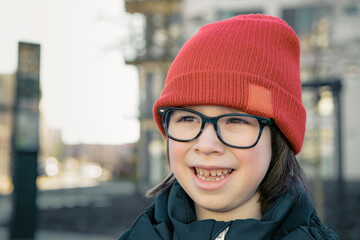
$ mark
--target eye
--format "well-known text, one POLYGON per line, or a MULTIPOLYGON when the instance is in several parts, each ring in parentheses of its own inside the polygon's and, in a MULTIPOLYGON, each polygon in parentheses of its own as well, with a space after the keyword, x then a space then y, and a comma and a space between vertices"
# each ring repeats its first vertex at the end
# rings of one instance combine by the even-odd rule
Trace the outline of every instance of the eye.
POLYGON ((177 122, 199 122, 199 119, 193 116, 182 116, 178 118, 177 122))
POLYGON ((232 118, 228 118, 226 122, 228 124, 248 124, 248 120, 247 122, 245 119, 237 117, 230 117, 232 118))

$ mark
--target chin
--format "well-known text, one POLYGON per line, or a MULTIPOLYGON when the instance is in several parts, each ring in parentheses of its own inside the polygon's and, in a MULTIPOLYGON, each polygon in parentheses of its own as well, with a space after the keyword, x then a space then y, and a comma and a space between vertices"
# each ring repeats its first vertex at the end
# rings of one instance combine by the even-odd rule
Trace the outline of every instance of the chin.
MULTIPOLYGON (((214 212, 217 213, 221 213, 226 212, 232 209, 231 202, 224 202, 224 197, 217 196, 212 199, 212 197, 201 197, 201 199, 195 199, 194 202, 196 204, 200 207, 208 211, 214 212)), ((232 199, 231 197, 227 199, 232 199)))

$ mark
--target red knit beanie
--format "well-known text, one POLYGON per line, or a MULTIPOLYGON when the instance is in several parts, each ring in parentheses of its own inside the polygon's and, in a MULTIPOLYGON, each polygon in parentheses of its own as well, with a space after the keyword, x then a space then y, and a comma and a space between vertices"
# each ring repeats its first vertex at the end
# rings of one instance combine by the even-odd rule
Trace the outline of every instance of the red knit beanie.
POLYGON ((159 107, 202 105, 217 105, 235 108, 247 113, 273 119, 292 146, 296 155, 300 152, 303 142, 305 130, 306 113, 302 103, 301 85, 299 67, 300 54, 299 41, 294 31, 282 20, 276 17, 256 14, 240 15, 229 19, 206 25, 199 30, 182 48, 173 62, 169 70, 164 88, 159 99, 155 104, 153 110, 155 121, 162 134, 164 134, 161 118, 157 111, 159 107))

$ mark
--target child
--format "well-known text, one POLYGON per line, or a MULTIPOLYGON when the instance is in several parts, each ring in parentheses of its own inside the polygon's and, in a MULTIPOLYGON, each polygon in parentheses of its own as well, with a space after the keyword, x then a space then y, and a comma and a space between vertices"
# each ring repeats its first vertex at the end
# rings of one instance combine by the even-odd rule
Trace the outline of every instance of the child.
POLYGON ((294 155, 300 152, 304 138, 306 115, 301 98, 301 86, 299 68, 299 41, 293 30, 283 21, 277 17, 250 14, 237 16, 229 19, 204 26, 182 48, 170 68, 162 94, 154 106, 154 117, 160 131, 166 138, 168 158, 172 173, 161 183, 149 192, 150 196, 157 195, 155 203, 140 216, 131 228, 122 235, 119 239, 195 239, 199 240, 228 239, 284 239, 288 240, 325 239, 339 239, 334 233, 321 223, 308 196, 308 188, 301 169, 294 155))

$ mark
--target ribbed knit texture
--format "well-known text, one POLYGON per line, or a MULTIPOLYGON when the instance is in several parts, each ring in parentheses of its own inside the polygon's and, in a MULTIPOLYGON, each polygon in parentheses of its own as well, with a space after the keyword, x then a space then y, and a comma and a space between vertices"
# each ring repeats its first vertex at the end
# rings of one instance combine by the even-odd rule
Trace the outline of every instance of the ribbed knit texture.
POLYGON ((299 66, 300 62, 300 52, 299 41, 294 31, 280 18, 257 14, 241 15, 222 21, 206 25, 199 30, 181 49, 171 66, 167 76, 165 86, 153 109, 155 121, 162 134, 164 134, 160 116, 157 112, 157 108, 168 106, 217 105, 235 108, 250 114, 272 118, 291 144, 296 154, 300 152, 304 137, 305 129, 306 113, 301 101, 301 86, 299 66))

